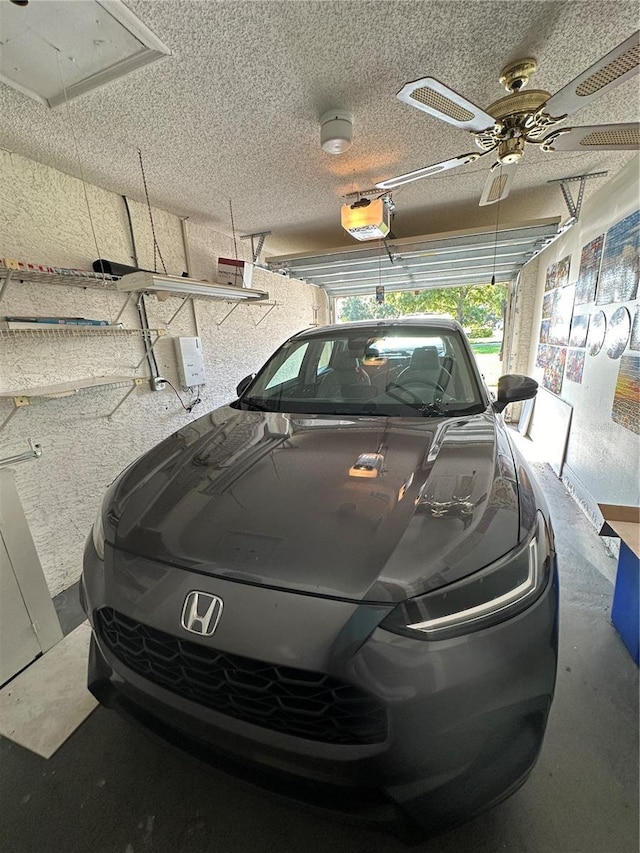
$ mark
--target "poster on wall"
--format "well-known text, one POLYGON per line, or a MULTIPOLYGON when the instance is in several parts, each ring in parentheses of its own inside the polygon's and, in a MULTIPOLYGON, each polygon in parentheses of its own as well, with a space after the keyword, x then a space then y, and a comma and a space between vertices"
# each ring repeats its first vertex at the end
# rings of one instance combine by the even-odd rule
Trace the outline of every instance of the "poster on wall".
POLYGON ((599 353, 604 342, 606 330, 606 317, 603 311, 599 311, 591 316, 589 327, 587 341, 587 348, 589 355, 595 356, 599 353))
POLYGON ((636 351, 640 351, 640 308, 636 307, 630 339, 629 346, 630 349, 636 351))
POLYGON ((552 317, 559 292, 560 291, 555 290, 543 296, 542 318, 548 318, 552 317))
POLYGON ((557 290, 558 295, 551 319, 549 334, 549 343, 556 345, 567 345, 569 341, 571 322, 573 312, 575 291, 575 285, 570 285, 557 290))
POLYGON ((556 281, 557 265, 555 263, 547 267, 545 283, 545 292, 553 290, 556 286, 556 281))
POLYGON ((631 321, 629 313, 626 307, 621 306, 614 312, 609 321, 605 339, 605 348, 608 356, 613 359, 617 359, 621 356, 625 349, 629 339, 631 325, 631 321))
POLYGON ((562 387, 563 376, 567 351, 566 347, 550 347, 551 351, 551 357, 544 371, 543 382, 544 387, 556 394, 560 394, 562 387))
POLYGON ((589 314, 581 314, 579 315, 574 315, 572 320, 569 341, 569 345, 572 347, 580 347, 584 348, 586 345, 589 323, 589 314))
POLYGON ((640 434, 640 356, 632 355, 624 355, 620 361, 619 372, 614 394, 612 409, 612 418, 614 422, 635 433, 640 434))
POLYGON ((581 255, 579 274, 577 283, 575 300, 576 304, 585 304, 594 302, 604 239, 604 234, 599 236, 583 247, 581 255))
POLYGON ((545 368, 547 364, 550 357, 550 351, 552 348, 546 344, 540 344, 537 349, 536 366, 538 367, 545 368))
POLYGON ((566 356, 565 379, 581 385, 584 368, 585 358, 585 353, 584 349, 569 349, 566 356))
POLYGON ((556 276, 556 287, 566 287, 569 283, 569 279, 571 255, 567 255, 557 263, 556 276))
POLYGON ((541 322, 539 342, 545 344, 549 343, 549 338, 551 319, 544 319, 541 322))
POLYGON ((635 299, 638 289, 640 257, 640 209, 615 225, 607 232, 602 260, 602 265, 597 289, 596 304, 604 304, 629 301, 635 299))

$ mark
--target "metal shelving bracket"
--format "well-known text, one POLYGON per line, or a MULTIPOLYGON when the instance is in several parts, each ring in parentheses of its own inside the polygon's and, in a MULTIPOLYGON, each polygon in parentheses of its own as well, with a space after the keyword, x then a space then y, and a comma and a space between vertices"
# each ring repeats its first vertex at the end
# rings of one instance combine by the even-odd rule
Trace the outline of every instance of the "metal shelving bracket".
POLYGON ((124 403, 137 387, 148 382, 148 379, 140 378, 134 378, 132 381, 132 386, 122 398, 112 411, 107 415, 107 420, 111 421, 115 413, 124 403))
POLYGON ((10 269, 6 269, 6 274, 4 280, 0 286, 0 303, 4 295, 7 287, 11 280, 14 270, 10 269))
POLYGON ((228 311, 220 322, 216 322, 216 325, 219 329, 223 324, 225 322, 241 303, 236 301, 232 306, 230 310, 228 311))
POLYGON ((30 405, 30 399, 26 396, 14 396, 12 399, 13 407, 9 414, 0 425, 0 433, 4 429, 20 408, 30 405))
POLYGON ((264 321, 274 308, 278 307, 278 302, 275 301, 271 303, 264 302, 255 304, 259 307, 267 307, 268 309, 260 318, 257 322, 252 318, 253 323, 256 328, 264 321))

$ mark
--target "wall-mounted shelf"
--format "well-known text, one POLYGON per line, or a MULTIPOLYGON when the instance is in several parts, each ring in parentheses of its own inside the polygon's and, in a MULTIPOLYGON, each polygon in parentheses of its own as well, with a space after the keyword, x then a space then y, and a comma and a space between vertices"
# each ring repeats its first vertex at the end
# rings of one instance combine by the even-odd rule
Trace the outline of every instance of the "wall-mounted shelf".
POLYGON ((193 298, 202 298, 223 300, 230 302, 244 302, 264 300, 268 299, 268 293, 264 291, 224 284, 205 282, 195 279, 145 271, 140 271, 123 276, 117 283, 117 289, 122 291, 165 294, 169 296, 178 296, 184 299, 193 298))
POLYGON ((138 384, 150 381, 144 378, 119 375, 110 375, 71 380, 61 383, 9 391, 0 391, 0 398, 18 400, 34 398, 53 398, 63 396, 72 395, 83 389, 95 387, 138 384))
POLYGON ((12 269, 0 264, 0 276, 3 280, 0 297, 5 286, 12 280, 22 282, 71 286, 115 290, 115 284, 118 280, 117 276, 89 271, 76 271, 72 273, 54 273, 35 270, 12 269))
POLYGON ((137 329, 126 329, 120 326, 75 326, 71 325, 47 326, 43 324, 41 328, 33 328, 38 324, 33 324, 27 328, 2 328, 0 323, 0 338, 10 338, 14 336, 27 337, 47 338, 60 336, 65 337, 91 337, 95 336, 112 337, 141 337, 145 335, 152 334, 159 337, 165 334, 165 329, 151 329, 147 330, 137 329))
POLYGON ((6 418, 0 425, 0 433, 20 409, 30 405, 32 399, 55 399, 74 395, 84 389, 103 387, 125 387, 129 389, 117 405, 108 415, 109 419, 135 389, 139 386, 149 382, 147 378, 121 375, 109 375, 72 380, 60 383, 7 391, 0 391, 0 399, 10 399, 13 403, 13 407, 6 418))

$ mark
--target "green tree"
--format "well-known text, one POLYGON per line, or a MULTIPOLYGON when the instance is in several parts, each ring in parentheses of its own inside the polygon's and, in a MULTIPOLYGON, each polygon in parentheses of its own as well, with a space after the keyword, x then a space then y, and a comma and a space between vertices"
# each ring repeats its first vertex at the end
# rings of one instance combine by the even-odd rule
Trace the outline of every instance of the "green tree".
POLYGON ((377 319, 387 317, 396 317, 416 313, 444 313, 450 315, 464 326, 492 326, 502 318, 504 305, 506 298, 506 287, 500 284, 489 285, 441 288, 416 291, 393 292, 385 295, 385 302, 381 305, 376 303, 373 297, 349 297, 341 301, 339 312, 340 319, 344 321, 360 319, 377 319))
POLYGON ((339 305, 339 317, 340 321, 345 322, 369 319, 380 319, 399 316, 400 312, 387 300, 381 304, 376 302, 374 298, 370 296, 353 296, 342 299, 339 305))

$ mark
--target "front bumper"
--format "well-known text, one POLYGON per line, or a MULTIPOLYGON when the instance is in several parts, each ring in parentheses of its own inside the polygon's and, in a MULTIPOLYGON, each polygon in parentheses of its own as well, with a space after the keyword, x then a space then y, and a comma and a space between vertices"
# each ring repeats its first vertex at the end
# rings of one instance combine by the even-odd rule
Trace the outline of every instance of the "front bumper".
MULTIPOLYGON (((89 688, 102 704, 112 707, 204 760, 270 790, 333 812, 385 823, 391 822, 395 804, 425 827, 437 828, 464 820, 500 801, 523 783, 535 764, 542 742, 555 682, 557 646, 557 578, 554 565, 552 582, 531 608, 507 622, 461 638, 428 643, 368 626, 372 614, 353 604, 299 596, 300 623, 308 628, 302 635, 295 632, 296 666, 326 672, 366 691, 384 705, 389 723, 385 741, 364 745, 329 744, 288 735, 221 714, 157 685, 126 666, 93 636, 89 664, 89 688), (310 642, 322 624, 322 652, 310 642), (357 625, 362 623, 364 635, 359 638, 357 625)), ((275 664, 294 665, 282 623, 269 621, 288 594, 153 565, 151 561, 135 558, 141 576, 151 580, 145 590, 122 584, 122 568, 107 573, 88 543, 81 594, 93 625, 93 612, 106 605, 166 632, 167 616, 163 602, 181 605, 187 591, 195 588, 221 595, 229 612, 252 614, 261 604, 264 624, 251 638, 254 657, 260 657, 260 640, 275 664)), ((216 632, 215 642, 225 650, 247 652, 251 645, 238 649, 247 636, 246 625, 235 625, 235 635, 216 632)), ((173 633, 182 631, 177 621, 173 633)))

